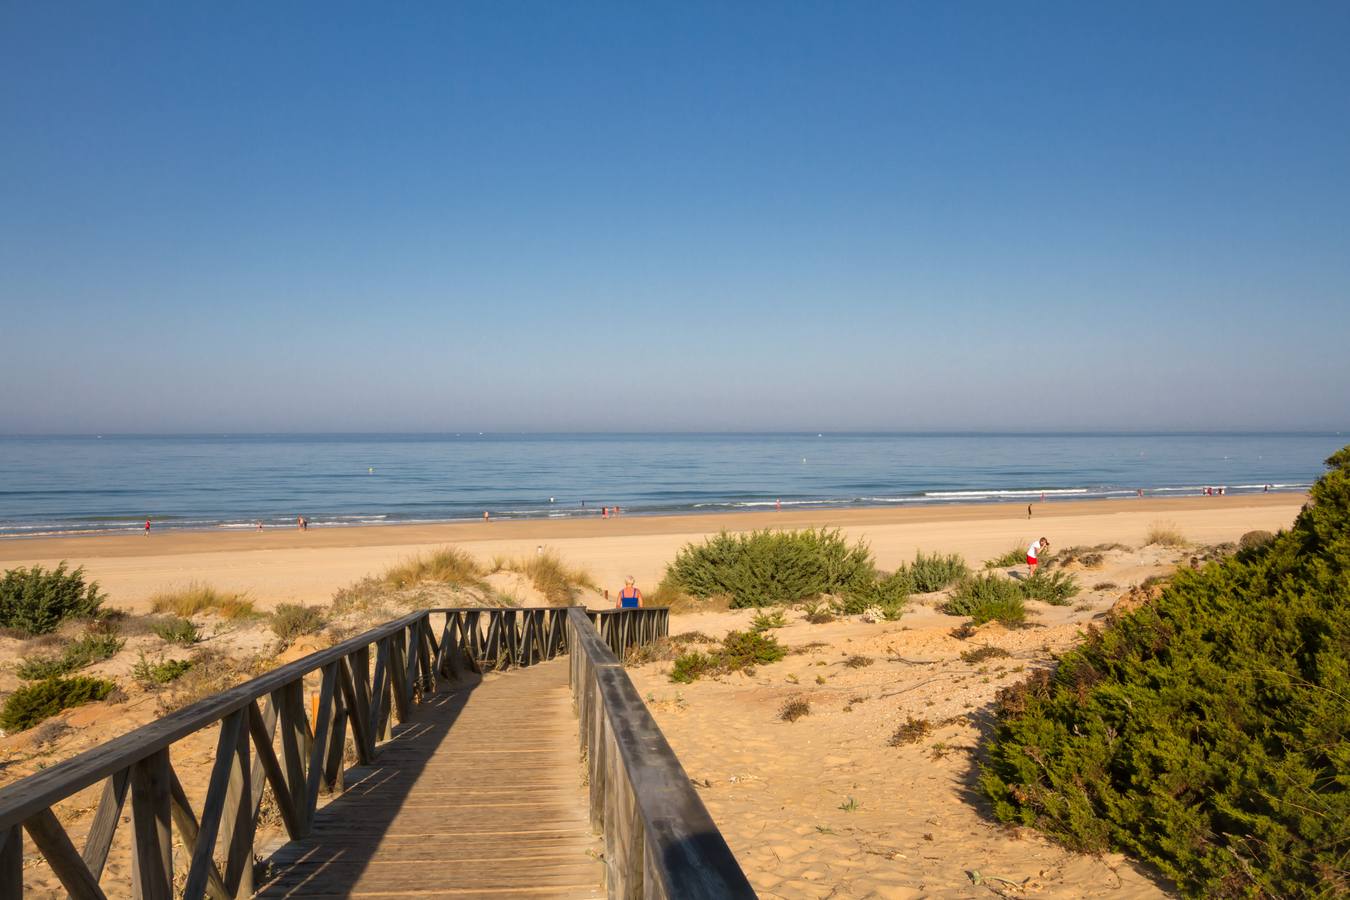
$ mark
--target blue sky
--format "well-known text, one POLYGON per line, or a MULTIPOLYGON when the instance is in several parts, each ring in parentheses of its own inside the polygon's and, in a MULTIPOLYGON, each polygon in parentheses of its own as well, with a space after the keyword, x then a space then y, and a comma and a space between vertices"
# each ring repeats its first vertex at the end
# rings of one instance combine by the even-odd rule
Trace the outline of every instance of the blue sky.
POLYGON ((823 429, 1342 428, 1350 418, 1350 4, 1321 4, 553 4, 7 3, 0 17, 0 432, 823 429))

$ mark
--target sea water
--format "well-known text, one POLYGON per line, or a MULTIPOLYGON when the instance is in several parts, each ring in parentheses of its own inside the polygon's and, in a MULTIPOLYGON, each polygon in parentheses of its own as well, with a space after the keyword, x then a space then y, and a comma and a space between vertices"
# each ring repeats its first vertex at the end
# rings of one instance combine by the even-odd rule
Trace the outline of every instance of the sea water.
POLYGON ((1350 440, 1338 433, 1184 434, 462 434, 426 435, 283 435, 0 437, 0 536, 135 531, 150 517, 156 528, 233 529, 292 526, 301 514, 315 527, 449 521, 472 518, 560 518, 602 515, 603 507, 621 507, 625 516, 774 508, 822 508, 1083 499, 1197 495, 1207 487, 1224 487, 1227 494, 1306 489, 1321 472, 1323 460, 1350 440))

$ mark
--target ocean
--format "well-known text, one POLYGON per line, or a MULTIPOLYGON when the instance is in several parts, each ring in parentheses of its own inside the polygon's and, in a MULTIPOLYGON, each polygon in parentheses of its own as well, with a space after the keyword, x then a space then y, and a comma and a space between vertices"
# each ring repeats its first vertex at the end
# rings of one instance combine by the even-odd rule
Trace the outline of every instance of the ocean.
POLYGON ((158 529, 237 529, 293 526, 299 514, 318 527, 449 521, 479 518, 486 509, 495 518, 561 518, 602 515, 603 506, 619 506, 626 515, 675 514, 782 507, 851 507, 1106 498, 1194 495, 1212 485, 1233 493, 1304 490, 1322 473, 1322 460, 1348 442, 1342 433, 1102 434, 464 434, 426 435, 284 435, 0 437, 0 536, 135 531, 150 517, 158 529))

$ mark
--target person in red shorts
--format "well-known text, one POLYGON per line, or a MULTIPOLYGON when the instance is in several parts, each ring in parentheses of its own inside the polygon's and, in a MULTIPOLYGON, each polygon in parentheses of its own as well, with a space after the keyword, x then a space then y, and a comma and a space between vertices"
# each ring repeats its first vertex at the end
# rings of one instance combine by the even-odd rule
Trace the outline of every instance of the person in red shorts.
POLYGON ((1029 576, 1034 576, 1036 572, 1036 568, 1038 564, 1038 557, 1045 551, 1049 549, 1049 540, 1042 536, 1039 540, 1034 542, 1028 547, 1026 559, 1029 576))

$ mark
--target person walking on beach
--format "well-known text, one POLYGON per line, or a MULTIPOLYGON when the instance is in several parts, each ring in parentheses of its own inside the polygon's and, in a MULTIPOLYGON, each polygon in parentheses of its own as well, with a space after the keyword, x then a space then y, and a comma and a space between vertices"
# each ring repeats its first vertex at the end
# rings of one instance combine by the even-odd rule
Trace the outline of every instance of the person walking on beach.
POLYGON ((1026 559, 1029 577, 1034 577, 1038 563, 1039 554, 1049 549, 1049 540, 1042 536, 1039 540, 1034 542, 1028 547, 1026 559))
POLYGON ((1027 514, 1028 520, 1032 518, 1033 505, 1030 502, 1027 507, 1027 514))
POLYGON ((634 609, 643 607, 643 598, 640 590, 635 587, 635 578, 630 575, 625 578, 625 587, 620 591, 616 608, 634 609))
POLYGON ((144 533, 147 538, 150 534, 151 526, 151 521, 148 517, 145 522, 144 529, 144 533))
POLYGON ((490 518, 489 511, 485 510, 483 513, 483 521, 486 523, 490 522, 490 518))

